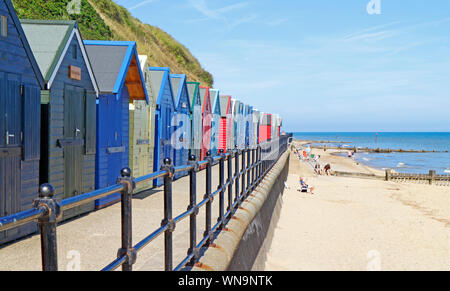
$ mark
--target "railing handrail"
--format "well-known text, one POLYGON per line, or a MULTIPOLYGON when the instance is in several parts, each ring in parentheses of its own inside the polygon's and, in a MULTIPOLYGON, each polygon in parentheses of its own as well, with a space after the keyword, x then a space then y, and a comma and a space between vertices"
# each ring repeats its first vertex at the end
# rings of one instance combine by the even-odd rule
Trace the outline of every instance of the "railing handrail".
POLYGON ((38 220, 41 230, 41 241, 45 240, 50 243, 41 244, 43 270, 57 270, 56 243, 56 231, 57 223, 63 211, 86 204, 115 193, 121 193, 122 225, 122 246, 116 259, 102 270, 108 271, 114 270, 121 266, 125 270, 131 270, 136 259, 137 253, 159 236, 165 233, 165 270, 179 270, 183 268, 189 263, 194 263, 199 257, 199 250, 213 240, 215 233, 227 224, 233 213, 260 182, 282 154, 286 151, 289 136, 282 136, 276 139, 259 144, 255 147, 251 148, 230 150, 225 153, 221 149, 219 154, 213 157, 208 155, 204 161, 196 161, 195 156, 191 156, 189 164, 174 167, 169 159, 165 159, 161 170, 138 178, 132 178, 130 169, 124 168, 121 172, 122 178, 118 178, 118 184, 58 201, 53 198, 54 188, 48 184, 41 185, 38 198, 33 202, 33 208, 0 219, 0 232, 38 220), (160 227, 133 246, 131 232, 132 197, 137 185, 151 181, 158 178, 164 178, 164 218, 160 227), (176 267, 172 268, 172 233, 175 229, 175 225, 190 216, 190 227, 191 245, 187 257, 176 267), (189 172, 190 182, 190 203, 188 209, 172 218, 172 184, 174 173, 189 172), (202 165, 206 165, 206 194, 200 202, 196 204, 196 174, 202 165), (196 242, 196 217, 202 207, 206 207, 206 218, 205 233, 200 242, 196 242), (211 227, 211 208, 212 202, 219 195, 220 211, 218 222, 211 227), (219 164, 219 185, 214 192, 211 186, 212 175, 211 168, 219 164), (224 196, 228 190, 228 207, 225 213, 224 196), (225 161, 228 161, 228 178, 225 182, 225 161), (274 144, 284 149, 274 152, 272 148, 274 144), (235 174, 232 173, 232 158, 235 158, 235 174), (261 156, 268 150, 269 154, 264 160, 261 156), (242 164, 238 165, 240 156, 242 164), (233 203, 233 186, 235 194, 233 203))

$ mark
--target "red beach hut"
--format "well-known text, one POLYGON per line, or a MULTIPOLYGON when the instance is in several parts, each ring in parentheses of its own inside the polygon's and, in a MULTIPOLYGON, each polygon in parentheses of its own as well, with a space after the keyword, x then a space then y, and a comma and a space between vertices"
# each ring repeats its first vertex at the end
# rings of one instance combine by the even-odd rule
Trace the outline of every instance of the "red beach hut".
POLYGON ((210 150, 211 142, 211 132, 212 110, 211 101, 210 96, 209 87, 204 87, 200 86, 200 94, 202 110, 202 141, 200 150, 200 154, 199 161, 205 160, 207 152, 210 150))
POLYGON ((259 142, 261 143, 265 141, 271 140, 271 135, 272 115, 267 113, 263 113, 261 116, 260 125, 259 138, 259 142))
POLYGON ((220 122, 219 143, 219 150, 221 149, 225 151, 231 147, 230 143, 231 143, 230 137, 231 135, 231 96, 220 95, 220 102, 221 118, 220 122))

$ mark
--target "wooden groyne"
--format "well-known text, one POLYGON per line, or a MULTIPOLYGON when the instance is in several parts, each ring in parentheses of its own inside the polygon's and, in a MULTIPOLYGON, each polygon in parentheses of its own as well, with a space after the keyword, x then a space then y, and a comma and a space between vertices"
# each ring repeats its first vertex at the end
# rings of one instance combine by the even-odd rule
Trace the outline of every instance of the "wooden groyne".
POLYGON ((380 153, 446 153, 450 152, 448 150, 444 151, 438 151, 434 150, 430 151, 424 150, 416 150, 410 149, 412 150, 398 149, 391 149, 371 148, 365 147, 367 148, 347 147, 325 146, 311 146, 312 148, 317 149, 321 149, 325 151, 329 149, 340 150, 352 151, 357 152, 380 153))
POLYGON ((333 144, 331 143, 338 144, 349 144, 353 142, 345 141, 333 141, 315 140, 295 140, 298 142, 302 143, 303 145, 314 144, 333 144))
POLYGON ((430 170, 429 174, 414 174, 398 173, 388 169, 385 176, 378 175, 365 173, 353 172, 334 171, 333 176, 357 178, 372 179, 390 181, 405 183, 427 184, 431 185, 444 186, 450 186, 450 175, 437 175, 435 171, 430 170))
POLYGON ((412 183, 425 184, 443 186, 450 186, 450 175, 437 175, 435 170, 429 170, 429 174, 413 174, 397 173, 390 170, 386 170, 386 181, 405 182, 412 183))

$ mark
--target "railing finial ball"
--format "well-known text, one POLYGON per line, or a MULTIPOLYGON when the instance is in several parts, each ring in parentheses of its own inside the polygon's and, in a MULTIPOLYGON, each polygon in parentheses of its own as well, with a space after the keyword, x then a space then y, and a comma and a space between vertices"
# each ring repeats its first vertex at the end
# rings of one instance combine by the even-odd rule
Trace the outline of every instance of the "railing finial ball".
POLYGON ((171 160, 170 158, 165 158, 163 161, 164 165, 170 165, 172 161, 171 160))
POLYGON ((191 161, 195 161, 196 160, 196 156, 192 154, 192 155, 189 156, 189 160, 191 161))
POLYGON ((42 184, 39 188, 39 197, 42 198, 47 198, 45 197, 51 198, 53 197, 55 192, 55 188, 50 184, 48 183, 44 183, 46 184, 42 184))
POLYGON ((121 176, 124 177, 131 177, 131 169, 127 167, 126 167, 122 169, 121 172, 121 176))

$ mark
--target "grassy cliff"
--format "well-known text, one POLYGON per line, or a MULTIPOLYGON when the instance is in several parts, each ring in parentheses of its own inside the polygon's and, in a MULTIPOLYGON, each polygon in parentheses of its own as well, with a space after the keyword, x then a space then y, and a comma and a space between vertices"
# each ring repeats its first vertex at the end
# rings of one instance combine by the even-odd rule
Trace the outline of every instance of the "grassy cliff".
POLYGON ((177 73, 186 74, 189 81, 199 81, 204 85, 213 86, 213 76, 208 72, 202 68, 198 60, 190 53, 188 49, 178 42, 171 36, 159 28, 146 24, 131 16, 130 12, 125 8, 115 3, 111 0, 81 0, 81 5, 80 14, 68 14, 67 7, 69 0, 12 0, 19 18, 40 19, 72 19, 78 22, 84 39, 113 40, 133 40, 137 42, 138 48, 140 54, 145 54, 149 56, 151 66, 164 67, 170 67, 172 73, 177 73))

